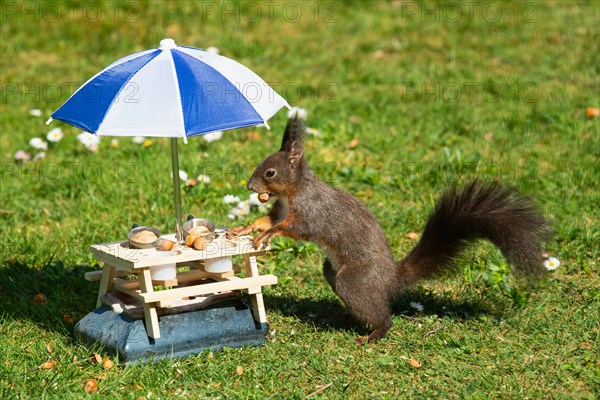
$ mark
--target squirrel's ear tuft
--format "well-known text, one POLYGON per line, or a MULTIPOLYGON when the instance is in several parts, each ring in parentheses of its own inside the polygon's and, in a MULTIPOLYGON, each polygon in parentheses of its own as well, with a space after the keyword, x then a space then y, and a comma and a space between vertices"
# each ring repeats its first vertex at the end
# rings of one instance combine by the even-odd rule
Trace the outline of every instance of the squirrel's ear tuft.
POLYGON ((290 148, 286 151, 288 160, 291 168, 296 168, 299 164, 303 156, 303 148, 301 140, 295 140, 290 144, 290 148))
POLYGON ((305 128, 304 121, 298 113, 295 113, 288 121, 285 130, 280 151, 289 152, 292 147, 292 143, 297 142, 297 146, 299 145, 301 150, 302 148, 303 137, 305 132, 305 128))

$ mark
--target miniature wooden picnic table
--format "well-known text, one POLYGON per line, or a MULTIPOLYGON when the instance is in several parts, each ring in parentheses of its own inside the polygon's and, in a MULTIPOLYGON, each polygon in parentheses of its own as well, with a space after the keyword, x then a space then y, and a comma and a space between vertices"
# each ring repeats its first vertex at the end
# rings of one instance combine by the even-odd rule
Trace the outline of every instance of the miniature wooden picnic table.
MULTIPOLYGON (((265 247, 259 250, 253 249, 251 237, 243 236, 232 239, 225 239, 223 230, 219 242, 229 246, 215 246, 212 251, 210 246, 205 250, 197 250, 177 243, 172 250, 177 254, 167 258, 155 256, 156 249, 140 249, 130 248, 128 240, 116 242, 92 245, 91 250, 95 258, 104 264, 102 271, 86 272, 85 279, 91 281, 100 280, 97 304, 98 308, 104 295, 111 292, 120 292, 130 296, 142 304, 145 323, 148 336, 155 339, 160 338, 160 331, 157 307, 176 307, 181 305, 183 300, 193 299, 195 303, 201 303, 207 295, 232 291, 241 291, 249 294, 254 318, 259 323, 267 323, 262 293, 262 286, 277 284, 276 275, 260 275, 257 266, 256 257, 267 252, 271 248, 265 247), (235 276, 242 270, 238 265, 232 271, 213 273, 204 270, 204 264, 207 259, 243 255, 246 277, 235 276), (150 268, 167 263, 176 263, 177 268, 185 266, 190 267, 189 271, 178 272, 175 279, 167 281, 152 280, 150 268), (166 286, 166 290, 154 291, 154 285, 166 286), (135 279, 121 279, 125 275, 135 275, 135 279)), ((175 241, 175 233, 160 237, 175 241)))

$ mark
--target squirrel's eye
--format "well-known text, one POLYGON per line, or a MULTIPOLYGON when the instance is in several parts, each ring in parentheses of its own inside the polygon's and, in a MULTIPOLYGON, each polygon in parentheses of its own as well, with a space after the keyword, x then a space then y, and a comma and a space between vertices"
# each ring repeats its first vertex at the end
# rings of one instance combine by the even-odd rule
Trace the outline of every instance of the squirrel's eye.
POLYGON ((266 171, 265 175, 267 178, 271 178, 275 176, 276 175, 276 171, 272 169, 270 169, 266 171))

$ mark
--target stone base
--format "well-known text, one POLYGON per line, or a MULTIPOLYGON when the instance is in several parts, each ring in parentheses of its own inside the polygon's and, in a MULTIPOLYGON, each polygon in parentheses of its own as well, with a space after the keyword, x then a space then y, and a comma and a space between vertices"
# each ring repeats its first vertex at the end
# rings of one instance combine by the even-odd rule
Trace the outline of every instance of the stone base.
POLYGON ((116 356, 127 365, 137 362, 154 361, 164 358, 177 358, 198 354, 205 350, 217 350, 226 347, 240 347, 250 345, 260 345, 266 342, 268 324, 255 322, 250 307, 238 300, 218 304, 205 309, 160 317, 159 325, 161 335, 159 339, 148 338, 143 319, 134 319, 122 313, 118 314, 106 306, 101 306, 80 320, 75 327, 75 336, 84 343, 98 342, 105 346, 106 351, 116 356))

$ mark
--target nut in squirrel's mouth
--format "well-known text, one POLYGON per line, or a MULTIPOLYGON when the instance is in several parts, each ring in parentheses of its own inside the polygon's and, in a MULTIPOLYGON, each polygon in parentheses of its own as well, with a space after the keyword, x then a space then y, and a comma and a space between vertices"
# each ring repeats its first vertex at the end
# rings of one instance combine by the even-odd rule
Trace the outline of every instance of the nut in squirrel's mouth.
POLYGON ((258 199, 261 203, 265 203, 269 201, 271 194, 267 192, 266 192, 259 193, 258 198, 258 199))

